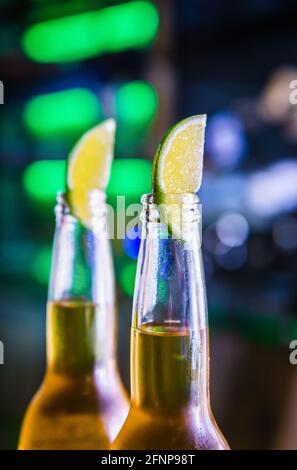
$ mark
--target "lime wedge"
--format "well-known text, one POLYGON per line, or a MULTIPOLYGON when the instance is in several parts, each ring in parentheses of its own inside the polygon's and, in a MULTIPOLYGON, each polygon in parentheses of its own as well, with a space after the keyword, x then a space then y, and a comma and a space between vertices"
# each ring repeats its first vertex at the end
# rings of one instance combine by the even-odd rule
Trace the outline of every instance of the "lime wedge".
POLYGON ((201 185, 204 145, 204 141, 206 122, 206 114, 189 117, 181 121, 169 129, 158 148, 157 152, 154 159, 153 170, 153 189, 154 193, 180 194, 185 193, 197 192, 201 185))
POLYGON ((166 213, 161 211, 161 215, 163 222, 167 224, 170 232, 178 239, 182 238, 181 228, 182 222, 181 208, 178 203, 178 194, 190 193, 194 193, 198 191, 201 185, 206 121, 206 114, 189 117, 181 121, 169 129, 159 146, 155 155, 153 165, 153 190, 157 204, 166 204, 166 213))
POLYGON ((67 171, 67 193, 68 201, 74 214, 85 226, 89 226, 91 216, 90 211, 90 195, 92 191, 96 189, 105 190, 109 180, 113 153, 116 124, 114 119, 109 119, 85 133, 74 147, 68 158, 67 171))

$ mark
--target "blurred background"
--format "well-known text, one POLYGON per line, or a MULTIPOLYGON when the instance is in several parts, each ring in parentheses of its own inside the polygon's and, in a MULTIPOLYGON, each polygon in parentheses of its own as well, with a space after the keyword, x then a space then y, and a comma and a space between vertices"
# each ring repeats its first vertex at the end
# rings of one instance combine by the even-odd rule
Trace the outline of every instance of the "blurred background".
MULTIPOLYGON (((290 98, 292 81, 297 79, 296 2, 288 0, 251 1, 200 0, 118 1, 114 0, 0 0, 0 79, 4 85, 4 105, 0 105, 0 198, 1 202, 0 221, 0 338, 5 348, 5 365, 0 366, 0 448, 15 449, 22 416, 27 405, 43 376, 45 361, 45 308, 54 223, 53 210, 56 191, 64 188, 65 158, 77 138, 88 128, 106 117, 115 116, 118 122, 116 157, 108 190, 109 202, 114 205, 116 194, 126 195, 129 202, 138 202, 141 194, 151 190, 151 162, 155 148, 166 129, 176 121, 192 114, 208 113, 203 185, 200 193, 203 206, 203 252, 208 293, 211 340, 211 391, 214 414, 233 449, 297 449, 297 367, 289 363, 290 341, 297 338, 297 104, 290 98), (85 12, 92 16, 93 30, 85 30, 85 12)), ((138 242, 117 240, 113 244, 119 301, 120 339, 119 356, 124 382, 129 386, 129 329, 138 242)))

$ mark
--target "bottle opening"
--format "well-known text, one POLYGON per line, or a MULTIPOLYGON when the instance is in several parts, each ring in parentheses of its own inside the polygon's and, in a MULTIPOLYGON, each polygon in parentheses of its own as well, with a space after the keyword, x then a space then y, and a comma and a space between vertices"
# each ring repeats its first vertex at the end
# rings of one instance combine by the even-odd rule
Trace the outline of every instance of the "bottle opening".
MULTIPOLYGON (((193 205, 201 203, 198 197, 195 193, 174 193, 168 194, 164 193, 162 196, 162 200, 164 204, 168 204, 175 203, 184 205, 188 206, 189 205, 193 205)), ((143 205, 148 204, 146 205, 153 204, 158 205, 158 202, 157 202, 159 198, 154 193, 150 193, 148 194, 144 194, 141 199, 141 201, 143 205)))
POLYGON ((154 194, 146 194, 142 196, 141 200, 143 207, 141 218, 142 222, 147 223, 158 223, 164 225, 172 234, 176 234, 179 239, 181 234, 181 233, 185 231, 187 226, 201 221, 201 212, 202 208, 198 196, 193 193, 185 193, 183 194, 164 194, 161 199, 154 194))

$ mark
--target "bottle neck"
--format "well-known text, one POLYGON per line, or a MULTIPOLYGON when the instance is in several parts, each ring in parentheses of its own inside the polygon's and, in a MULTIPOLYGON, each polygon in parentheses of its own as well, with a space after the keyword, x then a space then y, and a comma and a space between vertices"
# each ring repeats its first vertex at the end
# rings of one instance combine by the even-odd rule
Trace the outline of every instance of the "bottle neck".
POLYGON ((131 329, 131 401, 133 406, 144 411, 166 414, 176 414, 185 413, 194 408, 199 408, 201 412, 208 412, 209 401, 208 396, 208 332, 206 328, 198 332, 187 329, 182 330, 179 326, 170 327, 166 326, 161 333, 161 327, 154 323, 149 326, 131 329))
POLYGON ((105 365, 113 359, 115 354, 115 315, 114 280, 111 254, 107 231, 105 203, 102 198, 98 198, 96 226, 88 227, 83 226, 78 219, 73 216, 64 197, 60 195, 56 209, 56 223, 47 310, 47 355, 48 369, 57 373, 70 374, 90 374, 96 367, 105 365))
MULTIPOLYGON (((207 411, 208 407, 208 336, 207 313, 203 268, 200 249, 201 241, 199 226, 201 220, 198 205, 198 200, 195 195, 179 195, 180 199, 178 203, 185 217, 181 229, 177 232, 180 238, 174 237, 173 228, 162 223, 162 215, 149 195, 145 197, 142 218, 144 236, 141 243, 136 281, 133 311, 131 341, 131 386, 132 404, 138 408, 154 410, 159 413, 179 413, 195 406, 207 411)), ((172 210, 165 205, 165 211, 172 215, 172 210)))

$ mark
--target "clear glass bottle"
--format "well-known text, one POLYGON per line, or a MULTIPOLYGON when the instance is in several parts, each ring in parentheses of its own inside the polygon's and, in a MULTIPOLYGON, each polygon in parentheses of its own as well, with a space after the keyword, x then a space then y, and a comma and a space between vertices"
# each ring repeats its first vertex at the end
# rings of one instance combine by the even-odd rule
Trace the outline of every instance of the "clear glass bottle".
POLYGON ((123 424, 128 412, 128 399, 119 375, 116 356, 116 311, 112 260, 107 228, 107 213, 104 193, 97 190, 91 193, 90 206, 92 217, 90 228, 84 227, 71 213, 64 195, 58 194, 56 210, 56 225, 47 308, 47 370, 42 384, 27 410, 22 427, 18 449, 107 449, 123 424))
POLYGON ((167 450, 182 449, 229 449, 228 444, 220 432, 211 412, 209 396, 209 357, 207 308, 201 249, 199 199, 193 194, 170 195, 170 205, 165 201, 162 210, 157 206, 153 195, 143 195, 142 228, 142 238, 138 261, 134 298, 131 335, 131 396, 130 411, 123 427, 112 445, 112 449, 163 449, 167 450), (165 224, 161 223, 161 214, 172 214, 171 205, 181 208, 183 240, 175 238, 165 224))

